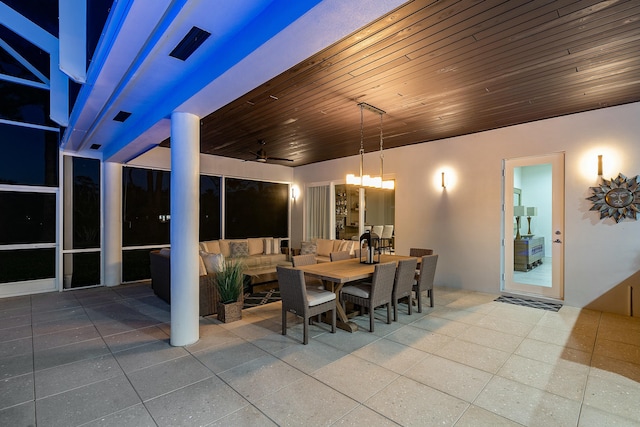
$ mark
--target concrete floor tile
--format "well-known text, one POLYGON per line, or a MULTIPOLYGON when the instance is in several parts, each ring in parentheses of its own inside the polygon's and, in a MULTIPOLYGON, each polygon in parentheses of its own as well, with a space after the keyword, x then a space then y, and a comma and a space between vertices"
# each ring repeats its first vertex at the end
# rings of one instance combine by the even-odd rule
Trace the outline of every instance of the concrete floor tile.
POLYGON ((22 404, 34 400, 33 381, 33 373, 29 373, 23 375, 11 377, 6 379, 0 380, 0 409, 5 409, 12 406, 22 404))
POLYGON ((576 426, 580 412, 581 403, 526 385, 500 377, 496 375, 484 389, 475 401, 475 405, 501 416, 527 426, 576 426))
POLYGON ((393 381, 398 378, 398 374, 392 371, 360 358, 353 355, 348 355, 333 363, 314 372, 312 376, 327 385, 359 402, 365 401, 388 385, 393 381))
POLYGON ((215 376, 161 396, 144 403, 149 412, 160 427, 177 427, 182 426, 189 427, 197 425, 208 425, 248 405, 248 402, 228 385, 215 376))
POLYGON ((108 379, 118 376, 123 376, 124 374, 114 357, 110 354, 104 355, 58 366, 35 372, 35 384, 36 398, 41 399, 45 397, 108 379))
POLYGON ((305 375, 300 371, 290 366, 271 355, 267 355, 225 371, 218 374, 218 376, 249 401, 253 403, 267 395, 271 394, 284 387, 302 378, 305 375))
POLYGON ((36 401, 37 425, 56 427, 64 427, 75 426, 92 421, 125 409, 140 403, 140 399, 124 375, 88 385, 42 399, 36 401))
POLYGON ((81 425, 84 427, 157 427, 157 425, 143 404, 138 404, 122 410, 99 418, 88 423, 81 425))
POLYGON ((197 359, 190 355, 182 357, 131 372, 127 376, 144 402, 161 395, 169 393, 175 390, 203 380, 214 375, 211 371, 201 364, 197 359))
POLYGON ((331 425, 336 421, 347 414, 357 406, 357 402, 320 382, 305 375, 301 380, 294 382, 255 402, 255 406, 281 426, 306 426, 331 425))
POLYGON ((405 377, 399 378, 367 401, 365 405, 386 417, 403 426, 417 426, 454 425, 469 405, 468 403, 405 377))

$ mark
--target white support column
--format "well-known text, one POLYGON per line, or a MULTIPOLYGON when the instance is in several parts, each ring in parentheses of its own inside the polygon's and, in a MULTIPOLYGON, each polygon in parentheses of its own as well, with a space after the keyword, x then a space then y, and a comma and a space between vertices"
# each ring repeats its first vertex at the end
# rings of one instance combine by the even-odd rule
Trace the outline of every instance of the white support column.
POLYGON ((199 258, 198 244, 199 228, 199 176, 200 120, 198 116, 183 112, 173 112, 171 118, 171 206, 170 210, 171 218, 170 240, 171 244, 171 330, 170 343, 174 346, 182 346, 194 343, 199 340, 199 258))
POLYGON ((102 200, 103 222, 103 232, 102 236, 103 246, 103 259, 104 271, 103 284, 107 286, 115 286, 121 284, 122 272, 122 166, 120 163, 108 162, 103 162, 103 196, 102 200))

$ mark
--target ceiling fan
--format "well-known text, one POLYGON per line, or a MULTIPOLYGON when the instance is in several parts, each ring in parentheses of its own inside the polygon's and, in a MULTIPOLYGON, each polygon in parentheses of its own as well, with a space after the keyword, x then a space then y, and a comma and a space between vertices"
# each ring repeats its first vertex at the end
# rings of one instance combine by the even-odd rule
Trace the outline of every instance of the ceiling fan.
POLYGON ((256 161, 263 163, 267 162, 268 160, 292 162, 294 160, 285 158, 275 157, 268 156, 266 151, 263 147, 267 144, 265 140, 259 140, 258 143, 262 147, 256 152, 249 152, 256 156, 256 161))

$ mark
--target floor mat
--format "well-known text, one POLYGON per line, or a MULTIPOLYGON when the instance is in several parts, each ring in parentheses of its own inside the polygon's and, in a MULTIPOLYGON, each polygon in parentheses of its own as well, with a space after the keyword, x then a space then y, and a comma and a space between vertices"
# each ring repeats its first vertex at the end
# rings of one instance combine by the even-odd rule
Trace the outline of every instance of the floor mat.
POLYGON ((522 298, 509 296, 499 296, 495 301, 507 303, 516 305, 529 307, 552 311, 558 311, 562 306, 562 304, 545 302, 534 300, 530 300, 522 298))
POLYGON ((251 293, 246 293, 244 296, 244 304, 243 308, 245 309, 281 300, 280 291, 277 289, 271 289, 269 290, 251 293))

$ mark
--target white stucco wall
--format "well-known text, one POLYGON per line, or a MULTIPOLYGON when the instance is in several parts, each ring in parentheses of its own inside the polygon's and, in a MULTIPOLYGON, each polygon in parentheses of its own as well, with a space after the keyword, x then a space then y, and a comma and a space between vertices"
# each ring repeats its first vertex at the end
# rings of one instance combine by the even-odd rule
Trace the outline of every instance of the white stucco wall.
MULTIPOLYGON (((626 105, 499 129, 482 133, 393 149, 385 150, 385 173, 396 178, 396 246, 399 253, 407 253, 411 246, 434 248, 440 255, 436 279, 437 284, 466 289, 496 293, 500 291, 502 171, 502 159, 539 155, 556 152, 565 152, 565 304, 579 307, 587 306, 640 270, 640 221, 627 220, 618 224, 611 219, 600 220, 598 213, 590 212, 591 203, 585 199, 591 195, 589 187, 597 184, 597 154, 604 154, 604 177, 614 177, 620 172, 630 177, 640 174, 640 103, 626 105), (447 170, 448 187, 444 192, 440 186, 440 172, 447 170)), ((355 156, 296 168, 293 182, 303 188, 308 182, 343 182, 345 174, 357 172, 359 159, 355 156)), ((292 217, 292 243, 295 248, 303 236, 302 196, 295 205, 292 217)), ((377 153, 365 155, 365 172, 375 173, 377 153)), ((611 311, 625 311, 614 307, 611 311)))

